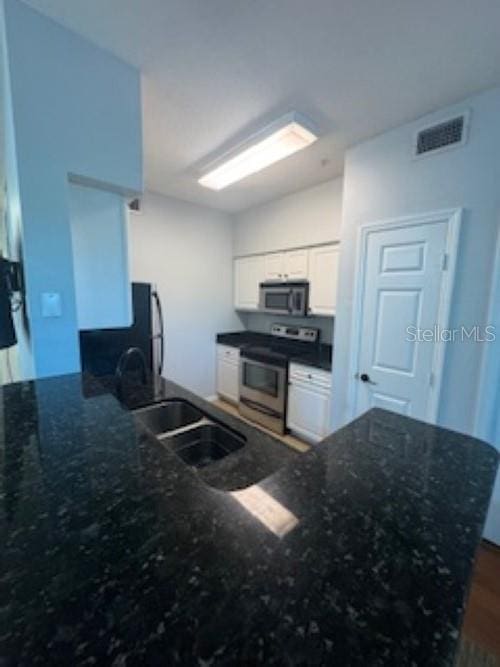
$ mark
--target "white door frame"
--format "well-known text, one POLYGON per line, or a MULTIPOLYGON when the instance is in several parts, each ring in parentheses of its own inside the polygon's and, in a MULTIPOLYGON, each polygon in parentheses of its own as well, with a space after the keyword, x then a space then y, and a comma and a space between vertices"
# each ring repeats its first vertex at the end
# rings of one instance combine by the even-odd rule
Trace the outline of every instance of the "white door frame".
MULTIPOLYGON (((348 387, 348 421, 356 416, 356 393, 358 380, 354 377, 358 371, 361 346, 361 323, 364 300, 364 289, 368 241, 370 233, 441 222, 446 222, 448 226, 446 245, 446 270, 442 275, 438 315, 436 325, 441 329, 448 327, 458 250, 460 229, 462 218, 462 208, 453 208, 386 220, 370 222, 361 224, 358 229, 356 255, 353 309, 351 327, 353 344, 350 352, 348 387)), ((441 385, 445 354, 445 342, 439 341, 434 344, 433 365, 433 381, 429 386, 430 397, 426 419, 432 423, 436 423, 440 401, 441 385)))
POLYGON ((491 377, 497 376, 497 384, 500 380, 500 364, 498 353, 500 346, 500 315, 498 311, 500 300, 500 227, 497 236, 496 251, 494 259, 490 287, 488 314, 486 324, 496 326, 496 341, 486 345, 482 356, 480 376, 477 395, 475 421, 474 435, 493 444, 500 450, 500 424, 495 429, 494 418, 498 407, 496 403, 496 396, 492 391, 491 377))

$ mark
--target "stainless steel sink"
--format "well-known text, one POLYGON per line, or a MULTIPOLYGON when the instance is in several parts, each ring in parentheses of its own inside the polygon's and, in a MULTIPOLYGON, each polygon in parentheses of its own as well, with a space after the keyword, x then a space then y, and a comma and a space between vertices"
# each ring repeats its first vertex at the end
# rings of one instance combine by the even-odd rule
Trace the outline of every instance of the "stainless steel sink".
POLYGON ((161 436, 201 421, 204 416, 199 410, 188 402, 180 399, 167 401, 133 411, 142 424, 152 432, 155 436, 161 436))
POLYGON ((207 422, 171 436, 167 441, 172 449, 187 465, 199 468, 204 467, 223 458, 229 454, 245 446, 245 439, 220 426, 213 423, 207 422))
POLYGON ((238 433, 222 426, 211 420, 200 410, 190 403, 181 399, 173 399, 134 410, 135 416, 147 429, 174 452, 188 465, 197 468, 202 468, 223 458, 245 446, 246 438, 238 433))
POLYGON ((209 419, 203 412, 187 401, 180 399, 170 399, 163 402, 135 410, 134 414, 140 423, 181 458, 187 465, 198 468, 204 467, 219 460, 243 447, 246 442, 246 438, 238 433, 224 427, 209 419))

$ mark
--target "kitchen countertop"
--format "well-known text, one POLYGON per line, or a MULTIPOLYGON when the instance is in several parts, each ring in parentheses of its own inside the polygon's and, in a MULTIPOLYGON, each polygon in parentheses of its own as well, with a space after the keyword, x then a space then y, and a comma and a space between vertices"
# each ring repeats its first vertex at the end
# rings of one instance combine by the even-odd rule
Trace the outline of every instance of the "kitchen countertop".
POLYGON ((466 595, 498 462, 496 450, 479 441, 375 408, 303 455, 286 450, 278 441, 235 419, 169 381, 126 394, 129 407, 165 397, 187 398, 248 438, 248 446, 231 455, 206 477, 184 465, 169 449, 150 436, 99 382, 72 375, 1 387, 0 404, 3 414, 0 437, 0 665, 237 665, 452 665, 466 595), (265 478, 248 492, 224 491, 254 482, 265 473, 265 478), (267 499, 267 513, 255 500, 267 499), (290 530, 283 536, 284 517, 290 530))
MULTIPOLYGON (((149 384, 145 389, 136 384, 131 384, 125 394, 124 403, 131 410, 167 399, 180 398, 187 400, 200 409, 210 418, 242 435, 246 440, 245 446, 234 455, 228 456, 204 468, 197 470, 196 475, 211 485, 222 490, 235 490, 249 486, 272 474, 285 463, 297 458, 300 454, 272 436, 231 415, 180 386, 160 378, 158 384, 149 384)), ((114 377, 107 379, 85 377, 83 385, 83 391, 87 397, 106 394, 114 391, 114 377)))
MULTIPOLYGON (((274 335, 257 332, 247 331, 240 331, 241 332, 218 333, 216 339, 218 344, 226 345, 240 349, 247 345, 258 345, 262 346, 275 344, 281 340, 274 335)), ((298 355, 293 355, 289 361, 295 362, 322 369, 322 370, 331 371, 332 365, 332 346, 328 344, 322 343, 313 351, 298 355)))

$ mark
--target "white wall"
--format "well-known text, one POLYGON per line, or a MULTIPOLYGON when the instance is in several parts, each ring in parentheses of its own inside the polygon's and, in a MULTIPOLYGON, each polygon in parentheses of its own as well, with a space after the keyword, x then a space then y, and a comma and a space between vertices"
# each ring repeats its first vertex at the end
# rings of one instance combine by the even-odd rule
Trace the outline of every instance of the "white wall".
POLYGON ((257 207, 242 212, 234 215, 234 252, 235 256, 259 253, 338 241, 340 236, 342 201, 342 179, 338 178, 257 207))
POLYGON ((242 330, 242 325, 233 309, 232 284, 232 223, 230 217, 226 214, 147 192, 142 201, 142 214, 130 214, 129 238, 131 280, 156 283, 163 305, 166 335, 166 351, 164 375, 206 398, 215 394, 215 379, 216 357, 215 337, 218 332, 242 330))
POLYGON ((68 197, 68 175, 96 182, 121 192, 137 192, 142 190, 142 144, 140 75, 137 70, 33 10, 18 0, 2 0, 3 22, 7 48, 10 91, 19 187, 18 210, 14 211, 14 222, 22 232, 21 237, 26 280, 29 321, 29 342, 33 356, 33 373, 39 377, 78 371, 80 366, 68 197), (58 292, 62 296, 62 317, 44 318, 41 311, 42 292, 58 292))
MULTIPOLYGON (((344 422, 351 408, 347 403, 345 391, 339 392, 337 387, 346 387, 348 381, 353 290, 355 271, 355 246, 359 224, 446 208, 464 207, 464 214, 450 324, 454 327, 487 324, 489 291, 500 211, 500 89, 495 89, 469 99, 464 102, 389 132, 348 151, 345 164, 343 214, 341 234, 341 254, 334 359, 334 426, 340 426, 344 422), (466 108, 472 111, 469 141, 464 147, 416 160, 410 156, 414 132, 423 125, 466 108)), ((469 342, 448 344, 442 387, 442 401, 438 422, 456 430, 473 433, 475 409, 482 355, 486 345, 469 342)))
POLYGON ((132 321, 131 296, 128 263, 128 247, 126 202, 123 196, 116 193, 69 183, 69 204, 78 329, 83 330, 131 326, 132 321))

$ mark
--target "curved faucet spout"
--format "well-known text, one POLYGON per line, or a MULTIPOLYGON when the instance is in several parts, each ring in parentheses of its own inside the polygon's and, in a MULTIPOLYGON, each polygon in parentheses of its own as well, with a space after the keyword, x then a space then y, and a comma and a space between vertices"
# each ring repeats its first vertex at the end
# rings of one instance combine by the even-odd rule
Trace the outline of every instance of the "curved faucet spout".
POLYGON ((142 377, 142 383, 147 385, 147 363, 145 355, 139 347, 130 347, 121 355, 116 368, 115 377, 117 396, 121 401, 123 397, 123 381, 125 372, 131 359, 136 356, 140 360, 142 377))

